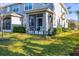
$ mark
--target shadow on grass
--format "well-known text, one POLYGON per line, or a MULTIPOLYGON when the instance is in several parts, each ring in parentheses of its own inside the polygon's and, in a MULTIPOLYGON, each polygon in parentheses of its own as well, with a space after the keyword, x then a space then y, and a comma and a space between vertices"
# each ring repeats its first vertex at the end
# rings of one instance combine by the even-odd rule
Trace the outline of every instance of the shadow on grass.
POLYGON ((10 51, 6 48, 0 47, 0 56, 23 56, 23 54, 18 53, 14 53, 10 51))
POLYGON ((23 47, 25 51, 28 55, 41 56, 47 56, 47 55, 51 56, 56 55, 54 56, 63 55, 69 55, 69 52, 73 51, 72 50, 71 46, 66 46, 62 44, 52 44, 54 43, 47 45, 41 45, 34 43, 36 44, 32 43, 27 44, 30 46, 31 46, 31 47, 25 46, 23 46, 23 47), (35 48, 32 47, 35 47, 39 47, 39 49, 35 48), (42 48, 42 49, 41 50, 41 48, 42 48))
POLYGON ((60 55, 69 55, 74 52, 74 48, 77 46, 75 45, 79 43, 79 38, 78 37, 79 33, 74 33, 76 34, 71 34, 67 36, 61 37, 53 37, 57 39, 56 41, 60 40, 62 42, 60 43, 53 43, 46 45, 37 44, 37 43, 28 42, 27 39, 26 40, 27 42, 26 42, 28 46, 33 46, 31 47, 24 46, 24 49, 27 53, 30 53, 27 55, 39 55, 37 56, 42 55, 40 56, 50 55, 50 56, 54 55, 58 56, 58 55, 62 56, 60 55), (34 48, 32 47, 38 47, 42 48, 42 50, 34 48), (40 51, 40 53, 36 52, 33 51, 35 50, 40 51), (27 50, 25 50, 25 49, 26 49, 27 50))
MULTIPOLYGON (((74 42, 66 40, 67 38, 65 40, 61 39, 63 40, 62 43, 57 43, 59 44, 52 43, 47 45, 43 45, 35 43, 29 42, 25 42, 28 44, 24 46, 23 47, 26 53, 28 53, 28 55, 41 56, 46 56, 47 55, 54 56, 52 55, 56 56, 69 55, 71 55, 69 54, 73 52, 74 44, 75 46, 74 42), (35 48, 33 47, 38 47, 40 49, 35 48), (30 46, 32 47, 27 47, 30 46), (42 48, 42 49, 41 50, 41 48, 42 48), (36 51, 35 52, 35 50, 36 50, 36 51)), ((26 40, 27 40, 27 39, 26 38, 26 40)))
MULTIPOLYGON (((36 40, 36 38, 31 37, 33 38, 27 38, 23 40, 18 40, 20 39, 16 40, 16 38, 17 37, 12 37, 15 38, 15 40, 11 40, 11 39, 8 41, 2 42, 4 41, 0 41, 0 45, 4 45, 4 46, 8 45, 15 44, 15 41, 17 44, 18 41, 23 43, 26 45, 20 46, 22 50, 23 49, 26 54, 16 53, 12 53, 14 52, 10 51, 6 48, 0 47, 0 55, 4 55, 5 57, 5 55, 10 56, 11 55, 12 56, 16 55, 14 56, 19 55, 25 55, 30 56, 28 55, 33 56, 49 56, 47 55, 52 56, 61 56, 65 55, 69 56, 73 51, 77 43, 78 45, 79 41, 79 37, 78 39, 79 33, 74 33, 76 34, 71 34, 67 36, 61 37, 54 37, 55 40, 56 38, 56 41, 46 45, 40 44, 39 44, 36 42, 35 43, 31 41, 34 41, 35 38, 35 42, 36 40), (62 42, 59 42, 60 41, 62 42)), ((44 36, 39 36, 41 40, 41 38, 44 36)), ((52 37, 52 41, 53 39, 53 37, 51 36, 49 37, 52 37)), ((40 40, 37 40, 38 41, 40 42, 40 40)))

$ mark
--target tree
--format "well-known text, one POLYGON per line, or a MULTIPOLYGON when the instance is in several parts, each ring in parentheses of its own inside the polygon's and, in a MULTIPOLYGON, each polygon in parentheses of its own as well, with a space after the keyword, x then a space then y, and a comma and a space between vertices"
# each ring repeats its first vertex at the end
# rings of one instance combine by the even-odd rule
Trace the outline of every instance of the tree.
POLYGON ((70 11, 71 7, 66 8, 68 9, 69 13, 69 14, 76 13, 78 21, 77 19, 75 22, 76 27, 74 28, 78 29, 79 28, 78 24, 79 18, 79 11, 70 11))
POLYGON ((76 26, 75 21, 76 20, 69 20, 69 28, 71 29, 75 29, 76 26))

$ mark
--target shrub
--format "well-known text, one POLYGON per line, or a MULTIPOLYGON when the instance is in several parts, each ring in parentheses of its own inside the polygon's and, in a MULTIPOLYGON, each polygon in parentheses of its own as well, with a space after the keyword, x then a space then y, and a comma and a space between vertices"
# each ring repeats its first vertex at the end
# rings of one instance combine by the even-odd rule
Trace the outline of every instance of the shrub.
POLYGON ((62 32, 62 28, 60 27, 56 28, 53 29, 53 34, 56 34, 62 32))
POLYGON ((57 33, 59 33, 63 31, 62 28, 63 27, 58 27, 57 29, 57 33))
POLYGON ((62 28, 63 33, 64 32, 67 32, 68 30, 68 28, 62 28))
POLYGON ((71 28, 66 28, 62 27, 64 28, 60 27, 56 27, 58 28, 53 28, 53 33, 54 35, 58 33, 64 32, 71 31, 71 28))
POLYGON ((13 28, 13 32, 20 33, 25 33, 26 31, 25 32, 25 27, 19 26, 14 26, 13 28))
POLYGON ((55 35, 57 30, 56 28, 53 28, 53 35, 55 35))
POLYGON ((71 28, 62 28, 63 32, 71 31, 71 28))
POLYGON ((50 28, 48 31, 48 36, 52 36, 50 35, 52 34, 50 28))

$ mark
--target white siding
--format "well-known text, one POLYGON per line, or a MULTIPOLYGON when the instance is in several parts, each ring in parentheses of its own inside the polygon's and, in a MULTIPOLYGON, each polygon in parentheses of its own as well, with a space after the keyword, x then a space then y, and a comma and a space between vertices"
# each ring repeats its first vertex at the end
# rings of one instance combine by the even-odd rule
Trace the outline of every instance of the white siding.
POLYGON ((11 20, 12 22, 12 26, 13 24, 16 25, 21 25, 21 19, 19 17, 15 17, 13 15, 11 20))
POLYGON ((61 13, 61 7, 59 3, 54 3, 55 10, 54 8, 55 15, 55 19, 54 22, 53 22, 55 26, 52 26, 56 28, 58 24, 57 22, 59 21, 61 13))
MULTIPOLYGON (((64 24, 65 24, 67 28, 67 22, 66 24, 65 20, 62 19, 61 16, 63 12, 67 12, 62 8, 64 7, 60 7, 62 6, 58 3, 54 3, 55 10, 54 8, 55 15, 55 19, 53 23, 55 26, 52 27, 57 27, 58 25, 59 19, 60 21, 60 26, 61 24, 64 28, 64 24)), ((67 18, 65 17, 66 15, 65 13, 64 17, 67 18)))
POLYGON ((50 8, 52 11, 54 7, 53 4, 54 3, 48 3, 45 7, 44 3, 33 3, 33 10, 36 9, 46 8, 50 8))

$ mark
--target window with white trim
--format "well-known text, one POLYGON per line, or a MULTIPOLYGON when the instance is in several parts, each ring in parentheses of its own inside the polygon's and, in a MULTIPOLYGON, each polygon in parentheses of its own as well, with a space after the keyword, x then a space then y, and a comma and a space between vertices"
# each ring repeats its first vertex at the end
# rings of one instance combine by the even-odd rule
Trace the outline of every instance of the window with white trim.
POLYGON ((17 4, 18 5, 14 5, 10 6, 10 11, 13 12, 18 12, 19 10, 19 5, 17 4))
POLYGON ((43 3, 43 6, 45 6, 49 5, 49 3, 43 3))
POLYGON ((32 8, 32 3, 25 3, 24 6, 25 10, 31 10, 32 8))

